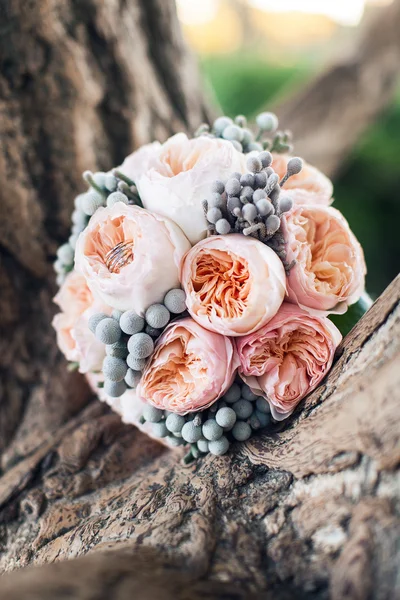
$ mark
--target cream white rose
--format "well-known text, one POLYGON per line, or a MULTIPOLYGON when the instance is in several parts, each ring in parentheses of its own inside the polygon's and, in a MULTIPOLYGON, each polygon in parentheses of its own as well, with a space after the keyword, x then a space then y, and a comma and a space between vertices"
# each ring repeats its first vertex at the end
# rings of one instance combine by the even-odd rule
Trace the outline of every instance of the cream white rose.
POLYGON ((118 202, 111 207, 99 208, 90 220, 89 224, 79 237, 76 248, 75 261, 77 270, 83 274, 90 289, 108 305, 119 310, 134 310, 141 316, 151 304, 162 301, 167 291, 173 288, 179 287, 179 268, 181 260, 190 247, 190 243, 176 224, 160 215, 153 214, 142 208, 118 202))
POLYGON ((209 196, 212 182, 217 179, 225 181, 232 172, 246 172, 244 155, 236 150, 231 142, 206 136, 190 139, 183 133, 178 133, 163 144, 153 143, 143 147, 126 158, 120 170, 135 181, 144 207, 150 211, 167 217, 179 225, 193 245, 206 236, 207 226, 201 202, 209 196))

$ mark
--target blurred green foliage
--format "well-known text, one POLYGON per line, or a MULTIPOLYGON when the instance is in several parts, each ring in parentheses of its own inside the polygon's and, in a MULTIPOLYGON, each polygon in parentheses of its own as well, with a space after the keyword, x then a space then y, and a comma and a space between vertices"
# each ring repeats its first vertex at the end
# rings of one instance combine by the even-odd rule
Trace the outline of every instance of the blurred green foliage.
POLYGON ((400 237, 398 229, 400 218, 400 100, 398 96, 395 101, 369 130, 358 143, 335 182, 335 206, 343 212, 364 249, 368 269, 367 280, 367 288, 373 297, 379 295, 400 270, 400 237))
POLYGON ((256 53, 242 52, 238 54, 220 55, 203 58, 203 69, 215 93, 217 100, 225 114, 230 115, 244 114, 248 117, 253 117, 259 109, 264 108, 266 103, 274 98, 287 84, 294 85, 310 77, 310 69, 306 64, 298 65, 276 65, 266 61, 256 53))
MULTIPOLYGON (((361 139, 347 160, 335 181, 335 207, 343 212, 364 249, 368 268, 367 289, 373 298, 380 294, 400 270, 400 233, 396 230, 400 220, 400 93, 395 101, 361 139)), ((276 103, 277 97, 288 87, 295 87, 311 77, 314 70, 305 63, 292 66, 281 66, 270 63, 257 53, 210 56, 203 59, 202 66, 224 113, 230 116, 243 114, 250 118, 266 106, 269 101, 276 103)))

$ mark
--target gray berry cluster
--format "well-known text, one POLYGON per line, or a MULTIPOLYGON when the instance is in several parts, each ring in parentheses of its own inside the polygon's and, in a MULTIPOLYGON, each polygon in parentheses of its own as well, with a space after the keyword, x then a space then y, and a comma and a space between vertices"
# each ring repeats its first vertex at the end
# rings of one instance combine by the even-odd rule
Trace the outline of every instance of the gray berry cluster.
POLYGON ((74 265, 75 249, 76 243, 79 235, 86 227, 90 218, 82 209, 82 201, 85 195, 86 194, 79 194, 74 201, 74 209, 71 218, 72 221, 71 232, 68 242, 60 246, 57 251, 57 259, 54 263, 54 269, 57 274, 56 280, 58 285, 62 285, 65 278, 68 273, 73 270, 74 265))
POLYGON ((272 156, 269 151, 263 151, 256 155, 250 155, 247 160, 248 174, 233 173, 226 182, 216 180, 212 185, 211 192, 207 200, 203 200, 203 208, 208 224, 208 235, 218 234, 241 233, 247 236, 251 236, 270 246, 282 260, 287 271, 294 265, 287 264, 284 238, 280 230, 281 224, 281 215, 292 208, 293 203, 290 197, 282 195, 282 187, 289 177, 300 172, 302 168, 302 160, 294 156, 288 161, 287 172, 280 181, 277 174, 271 166, 272 156))
POLYGON ((102 386, 107 394, 112 397, 120 397, 128 388, 135 389, 139 382, 147 360, 154 350, 154 343, 170 321, 172 315, 180 315, 186 310, 185 293, 182 289, 172 289, 165 295, 163 303, 153 304, 146 311, 144 317, 140 316, 134 310, 123 311, 114 310, 111 317, 103 313, 97 313, 91 316, 88 323, 90 329, 99 341, 106 345, 106 356, 103 361, 102 370, 104 377, 104 382, 102 386))
POLYGON ((268 150, 279 153, 291 153, 293 149, 291 141, 291 133, 287 131, 278 131, 278 127, 279 123, 276 115, 270 112, 262 112, 256 116, 257 133, 255 133, 248 127, 246 118, 242 115, 237 115, 233 120, 229 117, 225 116, 218 117, 213 123, 211 127, 205 123, 201 125, 195 133, 195 137, 202 135, 224 139, 230 141, 238 151, 246 153, 253 151, 257 151, 268 150))
POLYGON ((90 186, 87 192, 81 195, 81 207, 84 213, 90 217, 95 213, 98 208, 107 206, 109 207, 118 202, 122 202, 126 204, 134 204, 141 205, 137 189, 133 181, 118 170, 114 169, 110 172, 97 172, 93 174, 89 171, 83 172, 83 178, 90 186))
POLYGON ((143 409, 142 422, 151 422, 153 433, 156 437, 166 438, 171 446, 190 445, 190 449, 184 460, 190 462, 202 455, 209 453, 216 455, 222 455, 227 452, 232 442, 248 440, 257 431, 263 429, 269 425, 271 421, 269 406, 265 399, 254 394, 248 386, 238 379, 220 400, 216 402, 208 409, 183 416, 147 405, 143 409))
POLYGON ((67 243, 63 244, 57 251, 57 259, 54 264, 54 268, 57 274, 57 284, 61 285, 69 272, 73 269, 74 263, 75 248, 79 234, 85 229, 91 217, 99 207, 111 206, 117 202, 122 202, 126 204, 134 204, 142 206, 137 189, 133 181, 116 169, 111 172, 99 172, 93 173, 89 171, 84 171, 83 176, 84 180, 88 183, 89 187, 85 193, 80 194, 75 198, 74 205, 74 210, 71 217, 72 221, 71 234, 67 243))

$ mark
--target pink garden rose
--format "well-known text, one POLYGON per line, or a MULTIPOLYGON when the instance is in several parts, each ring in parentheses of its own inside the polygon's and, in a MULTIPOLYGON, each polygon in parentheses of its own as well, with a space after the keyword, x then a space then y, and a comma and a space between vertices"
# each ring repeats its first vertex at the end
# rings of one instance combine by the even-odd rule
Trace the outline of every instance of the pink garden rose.
POLYGON ((230 386, 236 373, 238 362, 233 343, 230 339, 204 329, 189 317, 170 323, 157 341, 154 352, 146 366, 137 389, 137 395, 153 406, 183 415, 189 412, 203 410, 215 402, 230 386))
POLYGON ((87 285, 84 277, 74 270, 66 278, 54 300, 63 311, 55 315, 52 324, 56 331, 58 346, 68 361, 79 363, 79 371, 84 374, 89 371, 101 369, 103 359, 105 355, 105 346, 99 342, 89 328, 88 321, 91 315, 97 312, 104 312, 109 315, 111 310, 101 302, 95 299, 87 285))
POLYGON ((285 302, 272 320, 261 329, 250 335, 235 339, 241 365, 239 369, 240 374, 255 394, 263 395, 269 403, 273 418, 279 421, 288 417, 303 398, 318 385, 331 367, 335 350, 341 340, 341 334, 334 324, 326 317, 311 316, 296 305, 285 302))
POLYGON ((150 211, 167 217, 179 225, 193 245, 205 237, 207 232, 207 224, 201 202, 210 195, 212 182, 217 179, 226 180, 232 172, 246 172, 244 155, 236 150, 229 141, 203 136, 189 140, 185 134, 179 132, 163 144, 155 143, 144 146, 126 158, 120 170, 135 181, 144 207, 150 211))
POLYGON ((295 260, 296 264, 290 271, 287 281, 289 301, 297 304, 306 309, 315 309, 321 311, 329 311, 344 312, 349 305, 357 301, 364 290, 366 267, 362 248, 349 227, 347 222, 341 213, 332 207, 305 205, 294 207, 290 212, 283 215, 281 220, 284 237, 287 244, 287 259, 289 263, 295 260))
POLYGON ((162 301, 167 291, 180 286, 179 281, 179 266, 183 256, 190 247, 189 242, 177 225, 163 217, 149 212, 145 209, 118 202, 111 207, 99 208, 90 220, 89 224, 79 237, 76 248, 75 261, 76 267, 85 277, 89 287, 108 305, 120 310, 134 310, 142 316, 149 305, 162 301))
POLYGON ((187 253, 181 266, 181 281, 186 294, 187 308, 194 320, 207 329, 228 336, 237 336, 249 334, 266 324, 277 312, 284 298, 286 286, 286 275, 282 263, 273 250, 258 240, 239 234, 232 234, 223 236, 212 236, 200 242, 187 253))
MULTIPOLYGON (((291 176, 284 185, 285 196, 290 196, 296 204, 315 204, 330 205, 333 201, 332 197, 333 189, 332 183, 324 174, 314 167, 303 161, 303 169, 296 175, 291 176)), ((287 164, 291 157, 290 155, 273 153, 273 158, 272 167, 281 178, 285 175, 287 168, 287 164)))

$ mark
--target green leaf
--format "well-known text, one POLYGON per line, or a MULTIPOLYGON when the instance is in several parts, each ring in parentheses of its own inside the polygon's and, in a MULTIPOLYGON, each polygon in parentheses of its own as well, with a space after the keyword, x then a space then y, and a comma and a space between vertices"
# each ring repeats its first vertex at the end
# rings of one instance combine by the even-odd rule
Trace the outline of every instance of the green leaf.
POLYGON ((79 369, 79 362, 69 362, 67 367, 68 371, 74 371, 78 369, 79 369))
POLYGON ((356 324, 371 306, 373 301, 365 291, 360 299, 354 304, 350 306, 345 314, 339 315, 333 314, 329 315, 329 319, 333 322, 342 334, 343 336, 347 335, 356 324))

